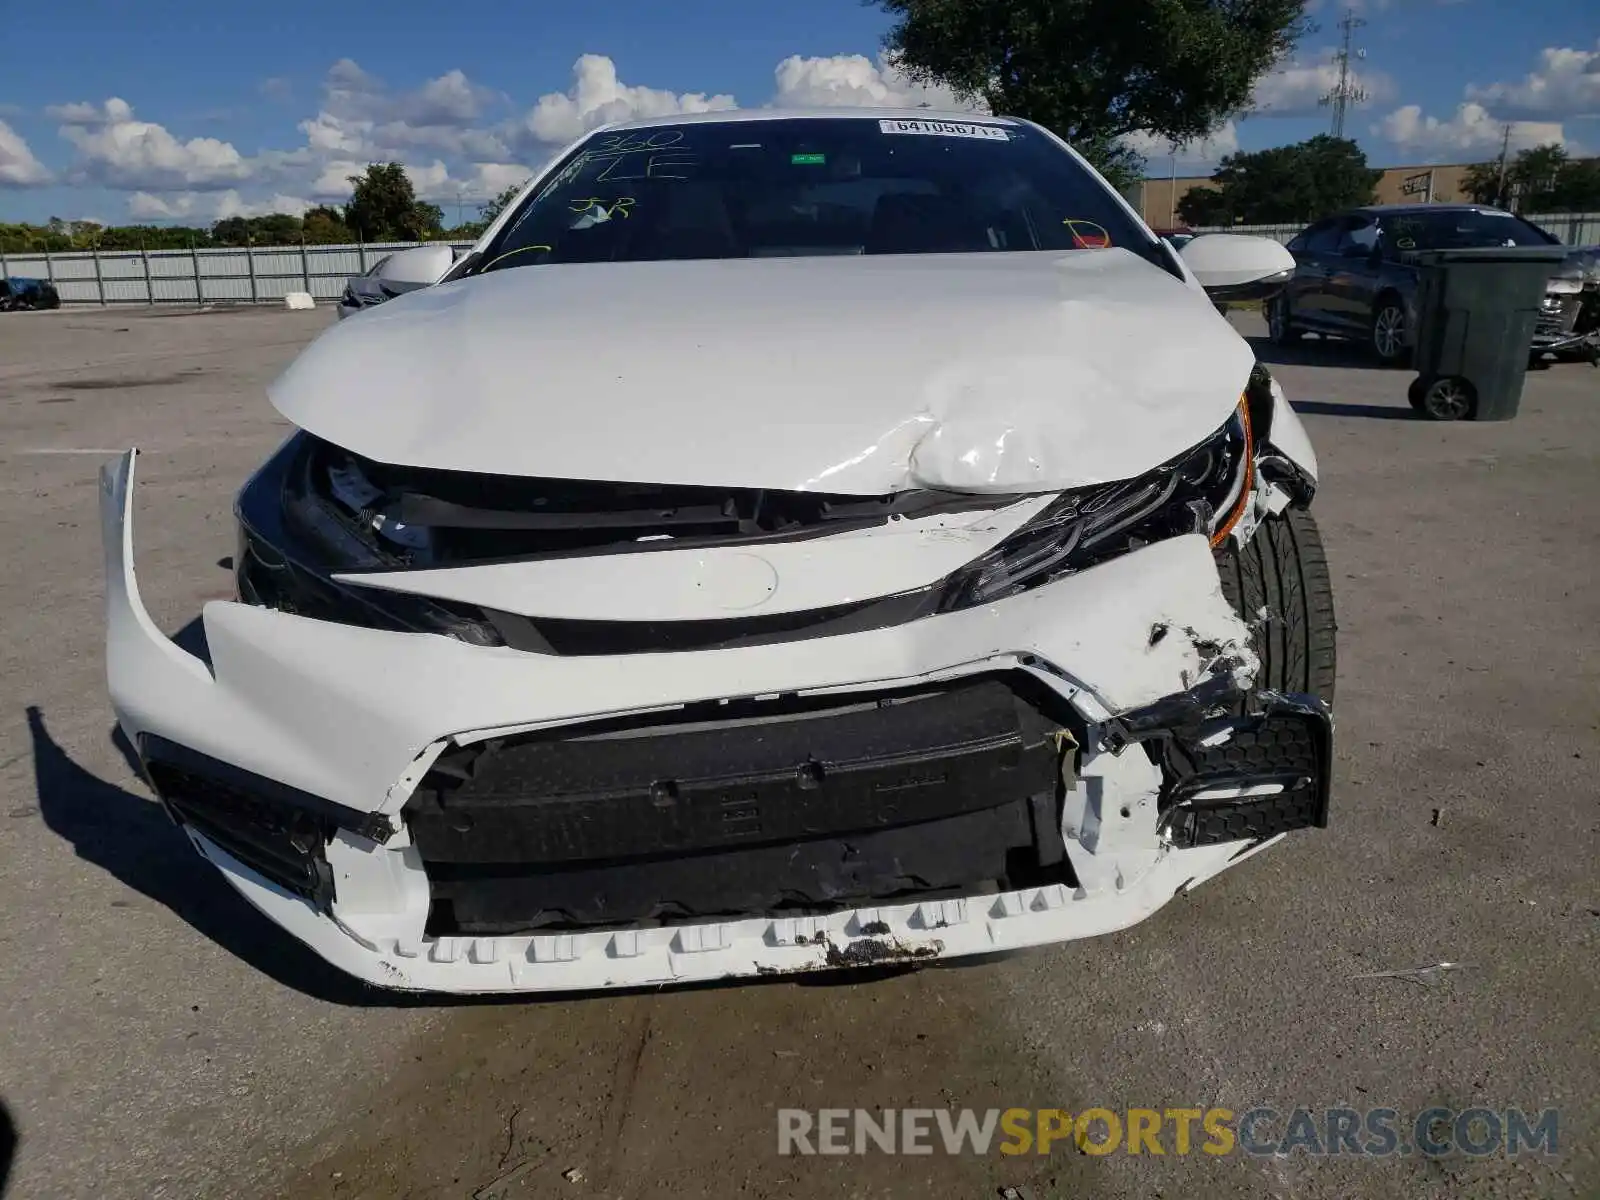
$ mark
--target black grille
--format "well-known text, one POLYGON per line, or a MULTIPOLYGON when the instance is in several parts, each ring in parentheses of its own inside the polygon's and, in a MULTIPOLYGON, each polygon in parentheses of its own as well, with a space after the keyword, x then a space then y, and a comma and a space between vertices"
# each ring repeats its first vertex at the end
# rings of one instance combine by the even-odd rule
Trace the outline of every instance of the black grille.
POLYGON ((322 849, 332 831, 307 814, 280 808, 227 784, 157 760, 146 764, 151 782, 176 821, 197 831, 248 867, 285 890, 320 904, 331 901, 331 875, 322 849))
POLYGON ((1175 844, 1187 847, 1261 838, 1307 827, 1327 826, 1331 767, 1331 720, 1320 708, 1281 701, 1259 714, 1213 722, 1190 739, 1172 740, 1163 748, 1168 781, 1162 798, 1163 823, 1175 844), (1275 784, 1280 790, 1263 796, 1201 796, 1233 787, 1248 789, 1275 784), (1232 727, 1235 735, 1215 746, 1195 744, 1225 727, 1232 727))
POLYGON ((925 892, 1029 880, 1065 861, 1059 830, 1059 726, 999 678, 860 701, 785 699, 698 708, 668 722, 595 725, 480 745, 439 760, 404 812, 432 882, 437 932, 489 932, 821 908, 925 892))
POLYGON ((139 738, 139 753, 148 779, 174 820, 195 830, 272 883, 325 908, 333 901, 333 882, 324 847, 340 828, 377 841, 386 840, 394 831, 389 817, 349 809, 271 779, 254 774, 158 736, 146 734, 139 738))

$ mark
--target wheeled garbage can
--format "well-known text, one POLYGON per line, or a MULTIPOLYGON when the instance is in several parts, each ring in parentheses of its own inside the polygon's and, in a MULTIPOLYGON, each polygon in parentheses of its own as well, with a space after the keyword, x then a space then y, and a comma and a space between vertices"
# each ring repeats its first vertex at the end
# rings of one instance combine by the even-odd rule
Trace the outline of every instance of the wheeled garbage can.
POLYGON ((1412 406, 1434 420, 1509 420, 1517 413, 1531 352, 1532 341, 1548 278, 1571 251, 1565 246, 1472 248, 1415 251, 1405 258, 1419 268, 1415 365, 1419 374, 1408 391, 1412 406))

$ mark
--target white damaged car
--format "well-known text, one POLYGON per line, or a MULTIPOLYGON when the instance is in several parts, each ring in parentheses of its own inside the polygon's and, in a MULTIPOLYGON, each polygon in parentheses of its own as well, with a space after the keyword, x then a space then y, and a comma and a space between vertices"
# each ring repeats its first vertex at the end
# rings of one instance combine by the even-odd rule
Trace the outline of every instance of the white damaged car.
POLYGON ((466 993, 625 987, 947 958, 1080 938, 1125 927, 1288 833, 1327 823, 1335 630, 1328 572, 1310 512, 1317 464, 1299 419, 1212 300, 1260 297, 1293 269, 1283 248, 1265 239, 1202 235, 1176 253, 1064 142, 1032 123, 930 111, 839 110, 678 116, 599 129, 560 154, 459 262, 426 247, 396 255, 387 272, 431 284, 325 330, 269 391, 296 431, 238 494, 237 600, 205 605, 203 659, 162 635, 138 597, 132 519, 136 451, 103 471, 110 698, 155 790, 195 848, 262 912, 336 966, 378 986, 466 993))

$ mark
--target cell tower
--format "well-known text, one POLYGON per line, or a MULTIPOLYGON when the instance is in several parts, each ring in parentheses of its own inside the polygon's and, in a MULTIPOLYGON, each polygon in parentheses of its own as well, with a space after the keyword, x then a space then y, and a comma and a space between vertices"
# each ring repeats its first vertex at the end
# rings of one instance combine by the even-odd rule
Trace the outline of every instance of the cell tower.
POLYGON ((1340 69, 1338 82, 1328 93, 1319 99, 1319 106, 1330 106, 1333 111, 1331 131, 1334 137, 1343 137, 1346 113, 1350 106, 1364 102, 1370 98, 1368 93, 1353 82, 1350 71, 1352 53, 1357 60, 1366 59, 1365 49, 1352 52, 1351 43, 1355 30, 1367 24, 1365 20, 1357 16, 1353 9, 1348 11, 1338 24, 1343 33, 1341 47, 1334 57, 1340 69))

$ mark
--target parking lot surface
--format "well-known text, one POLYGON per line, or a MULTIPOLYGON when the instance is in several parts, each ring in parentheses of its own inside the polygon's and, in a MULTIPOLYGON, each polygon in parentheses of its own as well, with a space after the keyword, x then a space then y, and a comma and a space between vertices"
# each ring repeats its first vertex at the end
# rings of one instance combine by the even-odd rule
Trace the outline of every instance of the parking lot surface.
POLYGON ((993 1195, 1009 1184, 1029 1195, 1322 1197, 1594 1195, 1599 1190, 1600 916, 1600 370, 1568 365, 1532 374, 1515 422, 1444 425, 1415 419, 1403 396, 1410 374, 1367 367, 1355 352, 1312 340, 1289 357, 1258 342, 1309 427, 1323 466, 1316 512, 1332 562, 1339 618, 1338 759, 1330 829, 1297 835, 1122 934, 954 968, 576 999, 447 1004, 357 989, 255 915, 167 823, 118 746, 104 689, 97 468, 132 443, 145 451, 135 525, 143 593, 159 624, 178 634, 208 599, 230 596, 231 493, 289 429, 265 401, 264 386, 333 316, 328 310, 66 311, 0 318, 0 860, 0 1099, 21 1131, 16 1197, 360 1197, 993 1195), (1062 1140, 1049 1155, 780 1157, 777 1108, 1312 1108, 1424 1108, 1559 1109, 1559 1154, 1440 1158, 1176 1153, 1085 1155, 1062 1140), (1457 962, 1435 985, 1373 973, 1457 962))

